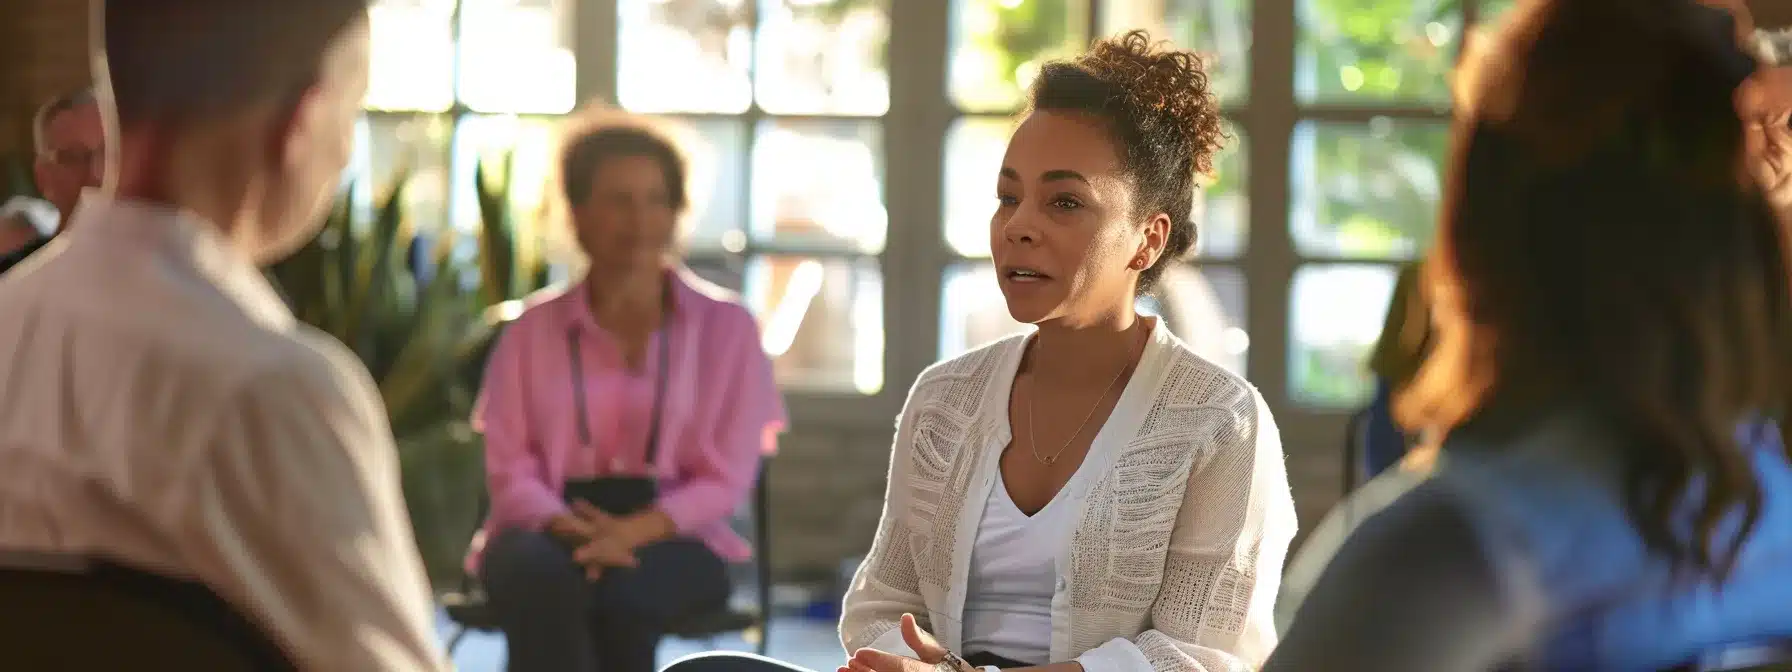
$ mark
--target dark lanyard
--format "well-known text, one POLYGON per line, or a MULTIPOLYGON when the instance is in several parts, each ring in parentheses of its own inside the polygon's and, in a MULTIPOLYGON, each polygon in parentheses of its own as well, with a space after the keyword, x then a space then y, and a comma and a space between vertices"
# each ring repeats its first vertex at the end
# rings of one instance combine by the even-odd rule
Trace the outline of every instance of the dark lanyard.
MULTIPOLYGON (((669 316, 663 320, 656 337, 659 353, 653 404, 650 417, 650 426, 642 465, 651 471, 654 467, 657 455, 663 400, 668 382, 669 360, 671 345, 670 331, 671 327, 669 316)), ((567 330, 568 353, 573 374, 571 377, 575 402, 578 408, 576 416, 578 432, 583 445, 589 449, 593 444, 593 436, 588 415, 589 411, 586 398, 584 369, 582 362, 579 329, 574 327, 567 330)))

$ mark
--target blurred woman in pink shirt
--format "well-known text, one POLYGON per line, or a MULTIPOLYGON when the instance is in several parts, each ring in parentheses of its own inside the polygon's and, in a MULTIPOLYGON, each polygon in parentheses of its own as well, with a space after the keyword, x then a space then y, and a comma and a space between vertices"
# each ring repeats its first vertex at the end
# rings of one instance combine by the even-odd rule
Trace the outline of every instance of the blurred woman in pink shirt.
POLYGON ((559 198, 577 245, 590 261, 584 280, 531 306, 505 330, 492 353, 474 422, 485 436, 491 515, 485 526, 487 543, 472 558, 507 637, 511 672, 586 670, 652 672, 657 643, 671 621, 724 606, 729 592, 724 563, 748 558, 747 543, 732 532, 727 522, 749 494, 762 456, 772 451, 787 418, 753 318, 733 295, 700 279, 676 262, 678 219, 687 212, 687 163, 673 143, 642 119, 611 113, 583 119, 566 134, 551 198, 559 198))

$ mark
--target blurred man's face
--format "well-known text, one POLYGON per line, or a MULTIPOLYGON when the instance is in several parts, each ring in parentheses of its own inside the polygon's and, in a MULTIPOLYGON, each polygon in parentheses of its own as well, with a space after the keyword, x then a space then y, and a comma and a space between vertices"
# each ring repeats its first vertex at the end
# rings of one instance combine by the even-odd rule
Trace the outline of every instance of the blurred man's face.
POLYGON ((325 56, 319 80, 298 105, 290 122, 281 131, 278 168, 262 203, 260 242, 254 256, 265 262, 280 259, 304 244, 316 233, 353 150, 355 128, 368 87, 370 47, 366 19, 343 33, 325 56))
POLYGON ((1775 205, 1792 220, 1792 124, 1792 74, 1792 65, 1764 69, 1742 87, 1738 102, 1748 133, 1748 150, 1758 178, 1762 181, 1775 205))
POLYGON ((34 170, 38 188, 49 201, 59 209, 66 222, 84 188, 99 186, 104 164, 104 142, 102 122, 97 104, 88 102, 57 113, 46 124, 43 150, 36 159, 34 170))

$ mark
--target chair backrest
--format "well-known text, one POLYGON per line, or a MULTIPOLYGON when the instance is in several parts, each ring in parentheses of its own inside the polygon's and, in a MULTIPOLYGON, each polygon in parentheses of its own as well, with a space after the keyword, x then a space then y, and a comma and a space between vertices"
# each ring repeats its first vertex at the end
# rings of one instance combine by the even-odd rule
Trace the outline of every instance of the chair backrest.
POLYGON ((1351 415, 1347 421, 1345 430, 1342 495, 1347 496, 1371 477, 1367 464, 1367 438, 1371 409, 1365 408, 1351 415))
POLYGON ((0 650, 8 669, 84 672, 91 670, 154 669, 205 670, 215 672, 296 670, 294 665, 267 635, 202 584, 170 578, 107 562, 62 556, 21 556, 8 554, 0 558, 0 650))
POLYGON ((1758 642, 1735 645, 1710 652, 1698 661, 1681 669, 1696 672, 1784 672, 1792 669, 1792 639, 1781 642, 1758 642))

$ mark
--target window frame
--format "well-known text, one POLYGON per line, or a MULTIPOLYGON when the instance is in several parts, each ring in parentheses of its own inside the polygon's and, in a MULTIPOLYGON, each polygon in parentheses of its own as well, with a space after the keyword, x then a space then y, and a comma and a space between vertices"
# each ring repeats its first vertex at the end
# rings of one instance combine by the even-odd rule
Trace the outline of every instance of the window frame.
MULTIPOLYGON (((884 386, 874 395, 785 389, 794 425, 805 430, 889 428, 916 377, 939 358, 942 287, 948 268, 977 258, 959 256, 947 243, 942 222, 946 206, 943 178, 947 130, 958 118, 1001 116, 962 111, 951 98, 949 66, 955 1, 893 1, 888 4, 890 107, 882 117, 839 115, 769 115, 755 103, 743 114, 671 114, 682 119, 730 118, 745 124, 745 176, 751 181, 751 145, 763 119, 854 119, 881 124, 885 204, 889 217, 885 248, 875 256, 884 285, 884 386)), ((1290 232, 1291 142, 1297 126, 1305 122, 1369 123, 1378 117, 1449 122, 1451 115, 1448 105, 1393 103, 1302 103, 1296 94, 1297 0, 1257 0, 1249 10, 1250 41, 1245 88, 1239 104, 1225 106, 1226 118, 1248 139, 1242 157, 1249 169, 1243 191, 1248 204, 1245 248, 1236 256, 1194 260, 1194 266, 1235 268, 1246 283, 1244 326, 1250 337, 1245 371, 1277 414, 1285 444, 1300 450, 1331 450, 1340 444, 1344 419, 1353 409, 1301 405, 1290 390, 1292 282, 1298 269, 1311 264, 1346 263, 1395 266, 1408 260, 1306 255, 1297 251, 1290 232)), ((618 55, 619 0, 573 0, 571 35, 577 69, 576 100, 616 101, 618 55)), ((691 257, 743 265, 751 254, 789 252, 827 258, 861 258, 860 253, 818 253, 750 240, 736 253, 698 252, 691 257)), ((1087 36, 1099 35, 1104 0, 1089 0, 1087 36)), ((461 118, 480 114, 461 104, 457 75, 455 105, 446 114, 459 132, 461 118)), ((1478 25, 1476 8, 1487 0, 1469 0, 1461 7, 1464 34, 1478 25)), ((750 183, 743 185, 742 229, 751 213, 750 183)), ((410 114, 399 111, 368 111, 370 115, 410 114)), ((458 8, 454 27, 458 56, 458 8)), ((756 19, 758 0, 749 0, 756 19)))

